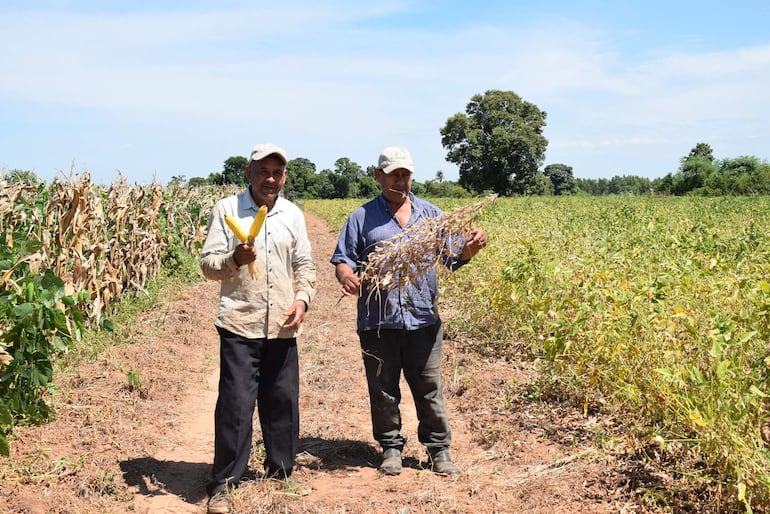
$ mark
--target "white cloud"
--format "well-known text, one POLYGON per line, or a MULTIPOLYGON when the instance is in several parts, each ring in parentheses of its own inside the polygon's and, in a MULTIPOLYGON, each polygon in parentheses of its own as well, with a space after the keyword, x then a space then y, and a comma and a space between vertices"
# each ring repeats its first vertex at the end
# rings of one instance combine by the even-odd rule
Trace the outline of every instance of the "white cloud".
MULTIPOLYGON (((365 166, 372 163, 380 147, 393 143, 408 145, 426 170, 420 179, 431 178, 439 168, 451 179, 453 166, 445 163, 438 132, 449 116, 464 109, 471 96, 492 89, 511 90, 548 112, 549 162, 596 162, 591 172, 617 173, 623 162, 605 166, 605 159, 649 160, 641 172, 658 177, 675 165, 681 152, 708 138, 719 138, 729 148, 762 156, 761 142, 770 138, 766 121, 770 115, 770 45, 711 53, 668 53, 651 48, 642 54, 626 55, 610 31, 563 20, 525 29, 510 25, 466 25, 452 31, 394 27, 372 28, 367 22, 405 10, 408 4, 349 5, 342 4, 293 3, 285 7, 144 14, 96 15, 5 13, 0 19, 0 70, 0 103, 42 105, 46 109, 79 111, 84 119, 96 118, 95 126, 117 124, 116 133, 132 141, 90 141, 87 160, 99 161, 98 147, 115 159, 144 158, 163 171, 175 160, 149 153, 159 138, 171 147, 194 144, 190 175, 205 175, 224 160, 222 147, 243 153, 258 137, 278 142, 315 161, 320 168, 331 167, 336 159, 345 155, 365 166), (746 145, 735 144, 736 139, 752 142, 746 145), (156 142, 143 142, 145 134, 156 142)), ((178 161, 181 148, 170 151, 178 161)))

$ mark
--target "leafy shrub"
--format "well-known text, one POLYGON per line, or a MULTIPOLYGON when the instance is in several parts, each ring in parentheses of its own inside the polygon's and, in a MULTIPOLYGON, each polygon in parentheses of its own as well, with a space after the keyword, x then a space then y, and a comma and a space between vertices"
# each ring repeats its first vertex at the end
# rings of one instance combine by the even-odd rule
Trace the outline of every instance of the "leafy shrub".
POLYGON ((0 317, 4 325, 0 342, 0 356, 4 356, 0 365, 0 454, 7 456, 9 452, 7 437, 15 423, 41 423, 49 419, 51 411, 45 400, 46 393, 55 391, 52 381, 53 375, 52 359, 69 349, 73 342, 79 340, 84 326, 84 309, 90 299, 86 290, 74 295, 65 294, 65 283, 48 269, 42 274, 30 274, 25 260, 15 261, 7 248, 0 247, 0 269, 3 287, 0 291, 0 317))

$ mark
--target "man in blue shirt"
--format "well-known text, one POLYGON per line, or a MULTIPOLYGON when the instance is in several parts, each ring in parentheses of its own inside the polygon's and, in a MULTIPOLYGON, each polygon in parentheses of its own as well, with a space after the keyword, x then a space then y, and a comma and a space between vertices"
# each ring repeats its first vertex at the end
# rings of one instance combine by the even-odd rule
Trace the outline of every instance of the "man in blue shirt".
MULTIPOLYGON (((406 441, 401 432, 399 379, 402 371, 414 398, 418 421, 418 440, 426 447, 432 470, 441 475, 454 475, 460 472, 452 461, 449 452, 451 432, 443 399, 441 373, 442 326, 437 310, 438 284, 435 268, 430 267, 417 280, 399 288, 370 291, 375 285, 361 281, 359 274, 369 255, 382 242, 425 220, 442 215, 440 208, 410 193, 414 164, 408 149, 392 146, 383 149, 374 172, 381 189, 380 195, 358 208, 348 217, 331 260, 335 267, 336 276, 346 295, 358 295, 357 316, 357 330, 362 350, 368 385, 374 437, 382 447, 383 458, 379 468, 384 474, 397 475, 402 471, 401 453, 406 441)), ((458 250, 443 262, 448 268, 456 269, 468 262, 487 242, 487 233, 481 229, 474 229, 466 240, 446 243, 458 250)))

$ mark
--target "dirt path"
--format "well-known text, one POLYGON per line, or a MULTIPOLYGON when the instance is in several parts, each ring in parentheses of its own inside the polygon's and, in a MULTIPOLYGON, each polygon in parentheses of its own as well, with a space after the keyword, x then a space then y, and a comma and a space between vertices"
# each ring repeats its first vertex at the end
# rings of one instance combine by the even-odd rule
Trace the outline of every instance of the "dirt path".
MULTIPOLYGON (((306 215, 319 271, 319 290, 300 341, 301 377, 301 451, 296 476, 301 489, 259 479, 262 446, 257 429, 251 467, 254 473, 233 496, 236 512, 327 513, 553 513, 654 512, 640 507, 625 486, 629 478, 616 460, 592 446, 597 434, 610 430, 600 420, 584 417, 567 407, 527 402, 522 392, 528 371, 509 362, 481 358, 448 338, 445 349, 445 388, 453 435, 452 453, 463 472, 459 477, 441 478, 426 470, 424 449, 417 443, 415 410, 405 385, 402 409, 407 445, 404 452, 406 470, 398 477, 380 476, 376 470, 378 450, 372 438, 363 366, 354 329, 354 300, 341 300, 328 258, 337 238, 316 216, 306 215)), ((60 381, 61 396, 56 398, 57 420, 42 427, 20 428, 13 443, 15 464, 0 472, 0 512, 38 513, 67 512, 205 513, 204 481, 212 459, 212 423, 217 381, 217 338, 212 324, 217 302, 217 284, 208 281, 180 292, 180 298, 169 305, 160 305, 127 332, 127 344, 105 352, 60 381), (131 371, 139 373, 139 386, 126 379, 131 371), (33 473, 19 471, 22 463, 33 473)))

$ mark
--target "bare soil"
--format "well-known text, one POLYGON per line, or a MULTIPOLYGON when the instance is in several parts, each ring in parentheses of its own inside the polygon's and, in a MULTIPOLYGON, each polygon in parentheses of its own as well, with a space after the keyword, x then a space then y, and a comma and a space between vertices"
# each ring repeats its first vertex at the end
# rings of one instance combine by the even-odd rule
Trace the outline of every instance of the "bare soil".
MULTIPOLYGON (((405 384, 402 411, 406 436, 405 471, 399 476, 381 476, 377 471, 379 450, 372 437, 363 365, 354 328, 355 308, 353 298, 342 299, 328 259, 338 237, 317 216, 306 215, 319 272, 318 292, 299 340, 301 365, 301 451, 292 484, 260 479, 263 450, 257 422, 249 477, 231 497, 238 513, 625 513, 664 512, 654 500, 666 477, 636 458, 641 449, 617 430, 611 419, 583 415, 581 408, 532 398, 526 393, 534 378, 528 363, 483 357, 474 350, 474 341, 455 341, 448 333, 444 353, 445 394, 453 433, 452 455, 463 472, 457 477, 439 477, 426 468, 426 454, 417 441, 415 409, 405 384)), ((19 427, 14 434, 11 459, 0 463, 0 513, 205 513, 204 483, 213 457, 213 417, 217 383, 218 340, 213 324, 218 297, 218 284, 207 282, 178 290, 176 298, 141 315, 134 327, 124 327, 125 341, 56 378, 60 393, 51 399, 58 417, 42 427, 19 427)))

